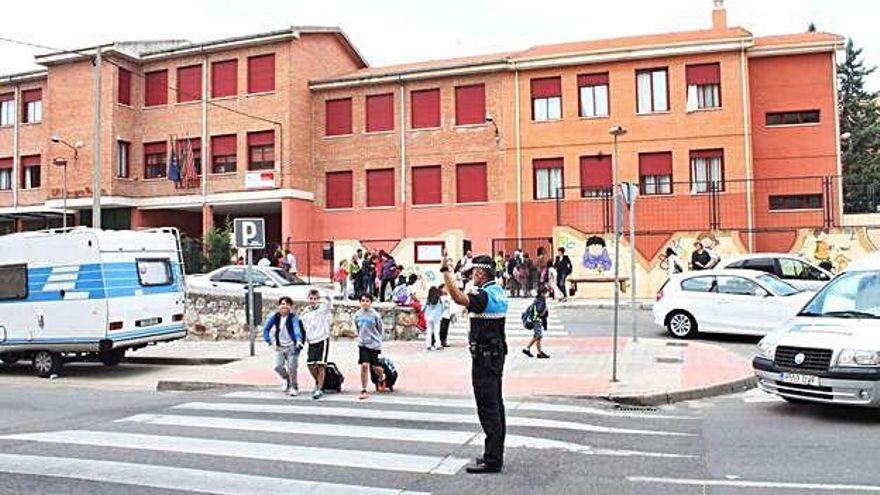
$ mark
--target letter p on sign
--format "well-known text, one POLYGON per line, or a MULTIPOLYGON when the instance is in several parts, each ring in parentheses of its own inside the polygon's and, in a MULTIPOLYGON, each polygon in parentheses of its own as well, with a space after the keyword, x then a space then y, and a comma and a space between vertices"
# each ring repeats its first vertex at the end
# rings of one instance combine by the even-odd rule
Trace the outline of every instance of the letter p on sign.
POLYGON ((234 220, 234 244, 236 248, 255 249, 265 249, 265 226, 263 218, 238 218, 234 220))

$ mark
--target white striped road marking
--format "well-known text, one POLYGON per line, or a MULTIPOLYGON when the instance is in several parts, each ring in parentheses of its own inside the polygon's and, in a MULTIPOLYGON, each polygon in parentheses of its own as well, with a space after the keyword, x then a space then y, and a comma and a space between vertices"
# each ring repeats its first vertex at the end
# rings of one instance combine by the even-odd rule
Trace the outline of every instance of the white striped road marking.
POLYGON ((766 481, 690 479, 647 477, 627 477, 628 481, 636 483, 652 483, 693 486, 712 486, 754 488, 769 488, 793 490, 855 491, 866 492, 880 492, 880 486, 870 485, 834 484, 812 483, 776 482, 766 481))
MULTIPOLYGON (((622 412, 589 407, 547 403, 514 401, 506 400, 505 404, 507 412, 516 411, 531 411, 587 414, 611 417, 622 417, 646 419, 700 419, 692 416, 679 416, 657 415, 646 413, 622 412)), ((381 404, 457 408, 476 409, 475 401, 467 399, 461 399, 407 396, 373 395, 370 400, 370 404, 381 404)), ((225 398, 279 401, 290 402, 290 397, 279 392, 259 391, 238 391, 224 394, 225 398)), ((360 403, 354 395, 324 395, 320 401, 360 403)))
POLYGON ((155 451, 265 460, 296 463, 434 474, 453 475, 471 461, 463 458, 427 456, 379 452, 308 447, 268 443, 260 443, 168 436, 81 430, 20 434, 4 436, 0 439, 29 441, 59 444, 68 444, 155 451))
POLYGON ((411 492, 400 489, 376 488, 321 482, 316 482, 174 467, 70 458, 4 454, 0 454, 0 472, 81 480, 103 483, 112 483, 171 490, 224 495, 264 495, 268 493, 307 493, 311 495, 431 495, 425 492, 411 492))
MULTIPOLYGON (((175 406, 171 409, 237 412, 294 415, 328 416, 370 419, 472 424, 477 423, 477 418, 470 414, 453 414, 376 409, 309 406, 237 403, 221 403, 191 402, 175 406)), ((612 434, 632 434, 652 436, 694 436, 693 434, 650 430, 640 430, 599 426, 588 424, 535 418, 506 416, 506 425, 511 426, 550 428, 612 434)))
MULTIPOLYGON (((167 426, 275 433, 374 439, 464 445, 481 445, 484 439, 484 435, 466 431, 412 429, 340 424, 312 423, 294 423, 282 421, 230 418, 223 417, 147 414, 141 414, 115 421, 120 422, 167 426)), ((695 456, 688 455, 624 450, 596 449, 590 446, 566 442, 519 435, 506 435, 506 447, 513 448, 557 449, 588 455, 635 457, 690 458, 695 456)))

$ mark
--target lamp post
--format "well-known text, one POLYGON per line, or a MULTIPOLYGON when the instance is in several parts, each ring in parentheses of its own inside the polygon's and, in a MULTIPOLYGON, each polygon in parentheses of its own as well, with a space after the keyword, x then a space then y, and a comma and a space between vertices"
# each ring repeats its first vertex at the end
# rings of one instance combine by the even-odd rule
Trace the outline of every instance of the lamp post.
POLYGON ((617 347, 619 332, 619 319, 620 277, 619 263, 620 259, 620 239, 622 226, 620 217, 621 213, 620 197, 618 180, 619 180, 618 172, 619 166, 618 143, 619 137, 624 135, 628 132, 623 126, 616 126, 611 128, 609 132, 613 137, 613 159, 612 170, 613 176, 612 191, 613 205, 615 250, 614 259, 614 298, 613 321, 613 343, 612 366, 612 382, 617 382, 617 347))
MULTIPOLYGON (((53 160, 54 165, 63 167, 63 228, 67 229, 67 160, 61 157, 58 157, 53 160)), ((78 150, 84 146, 81 140, 72 144, 66 141, 56 134, 53 134, 51 138, 52 143, 61 144, 73 150, 73 163, 75 169, 78 158, 78 150)))

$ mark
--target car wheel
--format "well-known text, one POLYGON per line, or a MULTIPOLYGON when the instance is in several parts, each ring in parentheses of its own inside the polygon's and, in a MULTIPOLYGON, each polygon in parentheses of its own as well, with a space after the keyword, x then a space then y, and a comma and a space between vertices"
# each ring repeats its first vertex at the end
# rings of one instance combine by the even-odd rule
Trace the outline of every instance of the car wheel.
POLYGON ((14 364, 21 360, 25 356, 21 353, 15 352, 9 352, 0 354, 0 359, 3 363, 8 364, 14 364))
POLYGON ((697 332, 697 323, 693 317, 688 313, 683 311, 673 311, 667 318, 667 330, 673 337, 683 339, 693 337, 697 332))
POLYGON ((33 355, 32 365, 38 376, 45 378, 59 374, 63 365, 63 361, 61 356, 59 353, 47 351, 39 351, 33 355))
POLYGON ((108 351, 102 352, 99 354, 99 358, 102 363, 106 366, 110 367, 117 366, 123 359, 125 355, 125 349, 113 349, 108 351))

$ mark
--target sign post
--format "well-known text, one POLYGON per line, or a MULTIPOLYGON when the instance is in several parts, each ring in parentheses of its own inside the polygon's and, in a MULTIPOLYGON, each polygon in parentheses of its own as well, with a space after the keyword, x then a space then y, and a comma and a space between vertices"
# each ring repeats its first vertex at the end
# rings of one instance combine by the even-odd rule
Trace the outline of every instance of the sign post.
POLYGON ((254 301, 252 267, 253 263, 252 253, 254 249, 265 249, 265 224, 263 218, 236 218, 234 222, 234 247, 246 250, 246 258, 247 290, 246 319, 249 331, 250 351, 250 356, 255 356, 255 344, 256 332, 253 311, 254 301))
POLYGON ((631 280, 631 306, 633 334, 633 342, 637 342, 638 338, 637 322, 636 293, 637 288, 636 281, 636 265, 635 232, 635 205, 638 194, 638 185, 628 182, 624 184, 624 194, 629 210, 630 244, 631 280))

